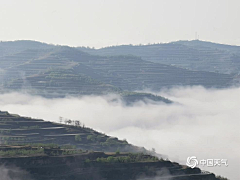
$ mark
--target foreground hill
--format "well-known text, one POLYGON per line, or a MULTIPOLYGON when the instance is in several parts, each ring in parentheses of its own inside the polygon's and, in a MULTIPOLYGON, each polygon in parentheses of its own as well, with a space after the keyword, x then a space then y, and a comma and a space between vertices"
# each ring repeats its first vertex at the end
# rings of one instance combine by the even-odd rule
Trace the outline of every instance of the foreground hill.
POLYGON ((126 140, 118 140, 117 138, 113 138, 84 126, 82 122, 78 120, 62 119, 60 117, 59 123, 55 123, 41 120, 37 119, 33 119, 16 115, 10 114, 7 112, 0 112, 0 140, 1 144, 9 145, 24 144, 57 144, 63 146, 68 145, 75 146, 84 150, 107 151, 113 151, 120 150, 123 152, 146 152, 145 148, 141 148, 130 145, 126 140))
POLYGON ((154 178, 177 180, 220 180, 211 173, 203 173, 200 169, 196 168, 192 169, 166 160, 160 160, 150 155, 126 153, 114 153, 92 152, 86 152, 77 150, 66 150, 42 148, 42 153, 41 149, 33 147, 19 147, 4 147, 0 149, 10 149, 7 151, 17 151, 17 149, 29 149, 25 151, 25 157, 21 157, 14 155, 10 157, 5 156, 3 159, 0 155, 0 165, 4 165, 5 173, 7 168, 9 170, 7 176, 20 179, 21 180, 31 180, 29 179, 38 180, 73 180, 77 179, 90 180, 144 180, 154 178), (28 151, 32 153, 36 150, 36 155, 26 155, 28 151), (14 164, 16 169, 10 168, 14 164), (53 154, 47 154, 51 152, 53 154), (71 154, 65 154, 66 152, 71 154))
POLYGON ((100 55, 114 56, 119 55, 133 55, 141 57, 144 60, 152 62, 165 64, 185 68, 192 70, 202 71, 217 72, 225 74, 240 74, 240 46, 233 46, 214 43, 195 40, 193 41, 179 41, 170 43, 162 44, 143 45, 135 46, 129 45, 106 47, 108 48, 102 48, 97 50, 85 48, 78 48, 91 54, 100 55))
POLYGON ((131 145, 125 140, 122 141, 98 132, 84 126, 80 121, 66 120, 61 120, 64 124, 55 123, 23 117, 5 112, 0 112, 0 167, 1 177, 12 179, 17 178, 21 180, 72 180, 76 179, 93 180, 137 180, 142 179, 146 180, 150 178, 159 178, 177 180, 221 180, 213 174, 208 172, 204 173, 198 168, 191 168, 166 160, 157 158, 149 154, 155 154, 142 148, 131 145))

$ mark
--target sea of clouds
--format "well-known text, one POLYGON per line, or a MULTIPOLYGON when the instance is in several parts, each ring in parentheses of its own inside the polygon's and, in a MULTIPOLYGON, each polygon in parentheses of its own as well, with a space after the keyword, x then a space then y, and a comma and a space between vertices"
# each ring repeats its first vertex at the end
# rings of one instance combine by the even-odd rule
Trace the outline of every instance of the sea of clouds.
POLYGON ((236 180, 240 179, 240 94, 240 88, 222 89, 206 89, 202 87, 178 87, 154 93, 166 97, 175 102, 172 104, 166 104, 162 103, 156 104, 146 104, 142 102, 138 102, 131 106, 126 106, 121 100, 115 101, 110 101, 118 96, 115 95, 103 96, 85 96, 80 98, 72 97, 52 99, 48 99, 37 96, 33 96, 22 93, 9 93, 0 95, 0 110, 25 116, 58 122, 60 116, 69 119, 79 120, 87 126, 110 135, 125 139, 130 143, 150 149, 155 148, 157 152, 168 156, 170 160, 185 164, 188 156, 196 156, 199 160, 204 159, 228 159, 228 168, 224 164, 220 167, 208 167, 198 166, 202 169, 236 180))

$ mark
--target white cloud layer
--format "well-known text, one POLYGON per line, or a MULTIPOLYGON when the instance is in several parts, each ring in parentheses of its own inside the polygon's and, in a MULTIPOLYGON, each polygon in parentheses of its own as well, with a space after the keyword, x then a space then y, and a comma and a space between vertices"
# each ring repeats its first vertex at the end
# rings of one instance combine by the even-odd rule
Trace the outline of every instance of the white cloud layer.
POLYGON ((169 105, 163 104, 151 104, 137 103, 133 106, 129 107, 125 106, 120 102, 113 103, 108 101, 109 97, 98 97, 88 96, 81 98, 49 99, 17 93, 4 94, 0 95, 0 110, 4 110, 18 114, 53 121, 58 121, 59 116, 72 119, 78 119, 88 126, 111 135, 119 137, 121 139, 125 138, 131 143, 139 146, 143 146, 148 149, 155 148, 158 153, 168 155, 169 159, 185 164, 188 156, 195 156, 199 159, 228 159, 229 167, 205 167, 204 169, 220 175, 226 176, 234 180, 240 179, 240 173, 239 169, 240 165, 240 135, 239 131, 240 125, 240 88, 225 89, 221 90, 207 89, 200 87, 183 87, 163 91, 158 93, 178 103, 169 105))

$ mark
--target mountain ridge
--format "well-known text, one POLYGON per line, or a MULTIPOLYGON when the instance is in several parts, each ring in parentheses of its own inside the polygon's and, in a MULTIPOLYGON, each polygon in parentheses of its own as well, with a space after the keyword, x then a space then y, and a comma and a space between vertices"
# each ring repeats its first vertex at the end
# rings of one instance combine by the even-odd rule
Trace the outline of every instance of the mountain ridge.
POLYGON ((134 55, 143 58, 143 60, 171 65, 192 70, 197 70, 214 72, 218 72, 228 74, 234 73, 235 74, 239 74, 240 70, 240 46, 235 46, 220 44, 209 42, 196 40, 192 41, 179 41, 167 43, 144 45, 127 45, 113 46, 97 49, 84 48, 78 47, 82 50, 91 54, 112 56, 113 55, 134 55))
MULTIPOLYGON (((43 95, 50 98, 55 96, 52 94, 58 94, 62 97, 66 95, 84 95, 126 92, 133 91, 131 92, 141 91, 148 89, 155 91, 159 91, 163 88, 171 88, 177 86, 196 86, 200 85, 209 88, 223 88, 231 86, 239 77, 231 74, 224 74, 213 72, 190 70, 166 64, 145 60, 141 57, 133 55, 103 56, 91 54, 69 46, 55 46, 33 41, 18 41, 16 42, 11 42, 10 45, 6 42, 8 52, 13 51, 8 55, 0 56, 0 78, 2 81, 0 88, 1 92, 17 90, 18 91, 22 89, 32 92, 34 91, 36 95, 43 95), (25 49, 19 52, 15 52, 18 48, 25 49)), ((4 49, 4 44, 0 43, 0 47, 4 49)))

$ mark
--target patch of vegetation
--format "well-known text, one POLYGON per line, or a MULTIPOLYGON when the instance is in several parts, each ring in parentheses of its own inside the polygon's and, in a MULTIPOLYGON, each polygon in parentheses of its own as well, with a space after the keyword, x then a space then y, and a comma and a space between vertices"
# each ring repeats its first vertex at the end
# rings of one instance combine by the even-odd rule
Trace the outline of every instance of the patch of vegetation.
POLYGON ((76 149, 76 146, 74 145, 65 145, 60 147, 62 149, 76 149))
POLYGON ((1 140, 9 142, 7 141, 25 141, 26 139, 27 138, 15 137, 11 137, 7 136, 5 137, 0 137, 1 140))
POLYGON ((43 148, 39 148, 35 150, 31 149, 31 150, 22 149, 14 150, 3 151, 0 151, 0 156, 22 156, 37 155, 44 154, 44 150, 43 148))
POLYGON ((85 160, 86 163, 90 163, 91 161, 88 159, 85 160))
POLYGON ((7 129, 9 130, 0 130, 0 134, 4 134, 2 135, 6 134, 10 134, 11 133, 11 129, 7 129))
POLYGON ((134 154, 135 153, 131 153, 129 154, 127 155, 129 156, 119 156, 121 157, 110 156, 106 158, 97 158, 96 161, 100 163, 122 163, 139 162, 156 162, 160 161, 157 157, 149 156, 147 156, 142 153, 138 153, 134 154))
POLYGON ((220 180, 228 180, 230 179, 220 176, 216 176, 216 178, 218 178, 220 180))
POLYGON ((87 140, 94 142, 97 140, 97 136, 95 135, 88 135, 87 138, 87 140))
POLYGON ((121 141, 116 138, 110 138, 112 137, 109 138, 104 142, 99 143, 103 146, 114 146, 128 144, 126 140, 122 141, 121 141))
POLYGON ((16 143, 12 145, 25 146, 37 147, 42 148, 57 148, 60 146, 58 144, 50 143, 46 144, 42 143, 16 143))
POLYGON ((29 129, 27 130, 34 129, 39 129, 41 127, 37 125, 34 126, 21 126, 18 128, 23 129, 29 129))
POLYGON ((119 147, 115 153, 117 155, 121 154, 120 153, 119 147))
POLYGON ((84 152, 81 150, 64 150, 62 153, 62 155, 72 155, 77 154, 81 154, 84 152))
POLYGON ((75 135, 75 141, 77 141, 81 142, 82 140, 82 139, 80 135, 75 135))

